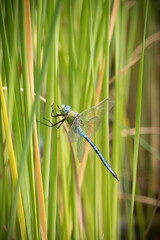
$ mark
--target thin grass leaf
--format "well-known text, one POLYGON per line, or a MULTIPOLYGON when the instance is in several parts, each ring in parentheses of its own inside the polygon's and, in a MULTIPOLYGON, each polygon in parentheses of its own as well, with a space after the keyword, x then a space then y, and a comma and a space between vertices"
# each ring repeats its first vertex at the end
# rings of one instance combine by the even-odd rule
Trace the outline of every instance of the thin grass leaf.
MULTIPOLYGON (((144 29, 145 2, 141 1, 76 1, 70 0, 62 2, 62 8, 57 1, 30 1, 28 9, 30 13, 25 21, 24 1, 1 0, 0 5, 0 70, 9 123, 8 131, 11 135, 19 178, 15 196, 10 165, 8 161, 10 138, 6 136, 4 127, 2 106, 0 101, 0 192, 0 207, 1 211, 0 226, 0 239, 13 238, 17 239, 22 238, 16 197, 20 188, 23 204, 27 238, 32 239, 44 238, 44 226, 40 218, 43 213, 43 204, 39 203, 37 192, 43 190, 42 185, 36 189, 36 175, 41 178, 41 174, 35 165, 35 153, 40 151, 39 170, 42 169, 46 217, 47 237, 53 239, 121 239, 125 240, 129 239, 132 195, 134 147, 135 137, 135 127, 137 84, 137 74, 139 70, 142 46, 142 36, 144 29), (93 141, 120 178, 118 184, 101 163, 92 150, 88 143, 86 147, 83 161, 79 164, 76 152, 77 148, 76 143, 69 143, 67 135, 69 130, 65 124, 59 128, 49 128, 38 123, 38 130, 39 150, 34 141, 32 131, 35 127, 34 118, 36 110, 37 120, 43 121, 43 117, 54 123, 60 120, 50 116, 52 102, 55 106, 68 103, 74 111, 80 113, 97 104, 108 96, 114 100, 114 116, 112 110, 105 115, 100 128, 95 123, 96 135, 93 141), (32 107, 32 101, 35 95, 36 104, 32 107), (29 20, 28 30, 26 35, 26 25, 29 20), (43 105, 39 98, 41 92, 43 105), (53 14, 57 15, 56 19, 53 14)), ((158 47, 160 36, 158 21, 159 17, 158 13, 159 5, 156 0, 151 2, 148 11, 147 32, 148 36, 144 41, 145 61, 143 65, 144 76, 142 105, 138 155, 142 159, 138 163, 134 212, 132 220, 132 235, 134 239, 149 238, 154 238, 154 233, 159 231, 156 222, 159 213, 154 209, 159 191, 159 121, 159 105, 157 101, 159 97, 159 51, 158 47)), ((86 126, 85 133, 91 135, 86 126)))
MULTIPOLYGON (((112 154, 112 166, 115 171, 115 172, 119 172, 118 168, 119 170, 118 163, 120 163, 120 130, 119 126, 120 108, 120 101, 119 103, 120 95, 120 80, 118 77, 119 68, 120 60, 120 48, 119 44, 120 38, 120 7, 117 12, 117 21, 115 25, 115 74, 116 78, 115 83, 115 99, 114 97, 115 102, 114 109, 113 136, 114 140, 112 144, 112 149, 113 147, 112 154)), ((113 180, 112 187, 112 194, 111 198, 112 206, 111 204, 112 210, 112 239, 116 239, 118 229, 117 228, 117 224, 118 224, 117 220, 118 214, 118 203, 117 199, 118 193, 118 183, 114 181, 113 180)))
MULTIPOLYGON (((53 129, 52 142, 51 148, 52 150, 52 154, 50 168, 50 182, 52 182, 52 186, 50 187, 50 191, 49 212, 48 221, 49 219, 49 238, 54 239, 56 238, 56 226, 57 206, 57 157, 57 130, 56 127, 54 131, 53 129)), ((54 102, 55 106, 57 105, 58 91, 58 69, 59 71, 58 64, 58 49, 59 29, 60 24, 59 26, 60 14, 58 17, 57 25, 55 31, 55 37, 53 45, 52 54, 53 54, 51 60, 52 60, 50 64, 52 63, 52 68, 51 75, 52 73, 51 79, 48 78, 48 83, 50 87, 52 86, 52 89, 49 91, 48 96, 48 101, 52 101, 52 93, 54 97, 54 102), (53 82, 49 84, 50 83, 49 82, 53 82)), ((50 5, 50 10, 54 9, 55 7, 54 5, 50 5)), ((52 121, 57 121, 56 119, 52 121)), ((52 11, 49 12, 52 13, 52 11)))
MULTIPOLYGON (((43 188, 41 170, 39 154, 38 141, 37 135, 36 120, 34 116, 34 144, 35 160, 36 174, 36 178, 38 197, 39 206, 40 218, 42 235, 42 239, 47 239, 47 228, 46 217, 44 199, 43 188)), ((33 58, 32 39, 31 24, 30 9, 30 5, 28 0, 26 0, 25 3, 25 9, 26 37, 27 49, 27 53, 28 67, 30 84, 31 94, 32 104, 34 101, 34 84, 33 65, 33 58)))
POLYGON ((135 131, 134 153, 133 162, 133 177, 132 196, 131 206, 130 217, 130 222, 129 235, 129 239, 131 240, 133 237, 133 219, 134 201, 135 197, 136 181, 137 170, 138 160, 139 141, 139 132, 141 120, 141 108, 142 96, 143 78, 143 74, 144 56, 144 48, 146 32, 147 23, 148 13, 148 9, 149 1, 147 0, 146 4, 145 15, 145 20, 143 36, 142 47, 142 51, 140 65, 138 83, 137 97, 136 112, 135 131))
MULTIPOLYGON (((33 152, 33 142, 31 138, 30 141, 28 159, 28 165, 27 163, 28 169, 26 166, 24 171, 28 173, 28 178, 26 181, 27 183, 25 187, 23 184, 23 188, 25 193, 25 195, 29 188, 30 189, 30 193, 29 197, 24 195, 24 202, 27 207, 26 212, 26 218, 29 219, 28 234, 29 238, 33 237, 33 238, 37 239, 39 235, 40 234, 38 230, 39 226, 39 217, 37 207, 35 185, 35 175, 34 171, 33 152), (32 218, 33 224, 34 225, 30 225, 31 220, 32 218)), ((25 127, 26 127, 28 123, 31 110, 31 93, 29 85, 29 76, 27 62, 27 56, 26 41, 25 20, 25 16, 24 3, 22 0, 20 3, 20 28, 21 44, 22 64, 22 71, 24 91, 22 98, 24 102, 24 113, 25 127)))
MULTIPOLYGON (((105 238, 110 239, 112 238, 111 229, 111 199, 110 194, 111 190, 110 179, 110 173, 104 169, 102 171, 103 177, 102 175, 102 180, 105 184, 107 181, 107 187, 104 192, 102 200, 102 204, 103 208, 102 213, 103 211, 103 218, 104 236, 105 238)), ((103 94, 104 98, 109 98, 109 47, 110 43, 109 43, 110 23, 110 1, 106 1, 105 7, 104 12, 105 10, 105 20, 106 24, 105 29, 105 39, 104 37, 105 45, 104 52, 105 66, 104 78, 103 82, 102 89, 104 89, 103 94)), ((108 162, 110 158, 109 153, 109 114, 108 111, 103 120, 103 130, 105 134, 104 139, 104 143, 103 150, 104 148, 104 153, 108 162)))
MULTIPOLYGON (((2 88, 2 82, 0 77, 0 89, 1 103, 3 116, 3 120, 5 129, 5 134, 7 139, 9 136, 9 159, 11 171, 12 178, 13 184, 14 189, 17 183, 18 177, 18 176, 16 163, 15 158, 11 136, 8 130, 9 130, 8 119, 7 114, 5 101, 2 88)), ((22 199, 20 189, 18 189, 18 196, 17 209, 19 221, 21 233, 22 238, 27 239, 26 226, 24 214, 22 199)), ((13 223, 14 222, 10 223, 13 224, 13 223)))
MULTIPOLYGON (((56 6, 55 9, 55 13, 53 16, 51 23, 50 31, 48 36, 46 48, 44 52, 44 56, 43 60, 42 69, 41 73, 39 77, 39 84, 37 88, 35 100, 32 109, 30 119, 27 130, 26 135, 24 142, 24 147, 21 158, 21 162, 19 170, 19 177, 16 188, 12 206, 16 206, 17 199, 18 195, 18 190, 19 186, 22 176, 23 170, 25 163, 29 145, 31 132, 32 132, 33 125, 34 115, 36 111, 36 108, 38 104, 41 88, 44 77, 45 71, 50 49, 53 39, 55 31, 55 27, 57 22, 57 20, 60 10, 60 1, 58 1, 56 6)), ((12 226, 10 225, 8 238, 10 238, 12 230, 12 226)), ((13 221, 15 214, 15 212, 13 212, 11 216, 11 222, 13 221)))

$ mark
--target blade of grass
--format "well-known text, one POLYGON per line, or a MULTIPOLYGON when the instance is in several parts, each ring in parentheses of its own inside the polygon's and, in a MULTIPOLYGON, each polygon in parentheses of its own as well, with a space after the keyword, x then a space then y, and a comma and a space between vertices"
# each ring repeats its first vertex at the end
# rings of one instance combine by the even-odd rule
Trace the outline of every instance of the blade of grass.
MULTIPOLYGON (((57 130, 58 129, 54 128, 52 138, 52 154, 50 168, 50 182, 52 182, 52 186, 50 188, 50 193, 49 212, 49 238, 52 239, 56 239, 56 224, 57 204, 57 130)), ((54 102, 55 106, 57 105, 58 85, 58 49, 59 29, 59 15, 58 18, 58 23, 55 30, 55 36, 53 48, 53 71, 53 75, 51 80, 53 81, 54 93, 54 102)), ((56 122, 57 120, 58 119, 53 120, 56 122)), ((50 96, 52 96, 51 94, 50 92, 50 96)), ((53 93, 53 88, 52 91, 53 93)))
MULTIPOLYGON (((4 96, 3 94, 1 76, 0 79, 0 90, 1 102, 3 117, 4 121, 3 119, 5 130, 6 139, 9 135, 9 159, 11 171, 12 178, 13 184, 14 189, 17 183, 18 177, 18 176, 16 163, 15 158, 12 141, 10 133, 8 132, 9 128, 8 121, 7 113, 6 109, 4 96)), ((22 238, 27 239, 26 227, 24 213, 22 199, 20 190, 19 188, 17 189, 18 201, 17 206, 15 209, 16 212, 16 208, 17 208, 18 215, 20 227, 21 233, 22 238)))
MULTIPOLYGON (((80 81, 83 77, 83 63, 85 59, 85 49, 86 39, 87 31, 87 27, 84 28, 85 24, 86 26, 87 18, 87 1, 84 0, 82 4, 81 16, 80 23, 80 33, 79 33, 81 37, 80 36, 79 44, 77 64, 77 80, 76 78, 77 83, 76 85, 77 89, 80 89, 82 81, 80 81)), ((79 95, 79 90, 78 93, 79 95)))
MULTIPOLYGON (((102 33, 103 26, 105 17, 105 15, 103 11, 102 17, 99 28, 99 31, 97 35, 96 47, 95 54, 94 58, 95 58, 94 62, 95 76, 96 74, 96 70, 97 66, 98 56, 97 54, 99 54, 98 51, 99 47, 103 44, 101 43, 102 39, 101 39, 103 34, 102 33)), ((95 104, 98 104, 99 100, 100 102, 100 97, 102 88, 103 76, 104 76, 105 64, 105 60, 104 58, 103 63, 100 72, 98 80, 98 82, 95 97, 95 104)), ((81 186, 85 169, 86 167, 87 160, 89 149, 89 144, 87 144, 84 155, 83 160, 80 167, 79 177, 79 181, 80 185, 81 186)), ((119 0, 117 1, 115 1, 114 4, 113 10, 111 14, 111 19, 112 19, 110 23, 110 30, 109 37, 110 35, 110 40, 109 44, 111 41, 111 39, 113 31, 111 33, 111 30, 115 24, 116 15, 119 4, 119 0), (112 24, 112 28, 111 26, 112 24)), ((87 79, 86 83, 88 81, 87 79)), ((89 75, 88 73, 87 76, 89 75)), ((87 78, 88 80, 88 77, 87 78)))
MULTIPOLYGON (((120 40, 120 6, 117 12, 117 20, 115 26, 115 74, 116 78, 115 83, 115 96, 114 115, 113 130, 113 134, 112 151, 112 166, 115 172, 118 172, 118 167, 120 160, 120 130, 119 126, 120 108, 120 101, 119 103, 120 95, 120 80, 118 77, 119 68, 120 62, 120 48, 119 44, 120 40)), ((118 228, 117 229, 118 220, 117 222, 118 212, 118 185, 117 181, 113 181, 112 185, 111 194, 111 198, 112 206, 111 204, 112 210, 112 239, 116 239, 118 228)))
MULTIPOLYGON (((102 166, 103 167, 102 172, 102 182, 104 183, 103 192, 102 202, 103 208, 103 227, 104 231, 103 231, 105 239, 111 239, 111 198, 110 194, 111 190, 110 181, 110 176, 111 178, 109 171, 105 171, 107 170, 102 166), (106 184, 107 182, 107 186, 106 188, 106 184)), ((109 97, 109 30, 110 24, 109 26, 110 18, 110 1, 106 1, 105 8, 105 39, 104 37, 105 42, 104 46, 105 66, 104 78, 102 88, 104 99, 109 97)), ((103 150, 104 148, 104 153, 108 162, 110 157, 109 154, 109 114, 108 111, 103 120, 102 127, 104 133, 104 137, 103 141, 102 146, 104 145, 103 150)))
POLYGON ((71 104, 72 102, 72 106, 75 107, 75 103, 74 99, 75 97, 74 93, 75 81, 75 69, 76 65, 75 60, 75 42, 73 24, 74 23, 73 18, 72 6, 72 2, 73 1, 69 0, 67 1, 68 5, 67 3, 68 10, 67 8, 68 14, 68 21, 69 25, 68 30, 69 31, 68 35, 69 39, 68 40, 69 58, 69 69, 68 73, 69 73, 68 77, 69 81, 68 82, 69 84, 68 89, 69 95, 69 99, 68 99, 71 104))
MULTIPOLYGON (((90 74, 90 85, 93 90, 94 88, 94 81, 95 77, 94 72, 94 59, 93 54, 94 56, 93 49, 94 49, 93 44, 93 40, 92 42, 93 36, 93 32, 92 27, 93 29, 92 16, 91 11, 92 5, 90 0, 88 2, 88 20, 89 38, 89 55, 90 69, 91 67, 90 74)), ((93 200, 94 198, 93 210, 94 228, 94 239, 97 239, 98 237, 98 220, 97 215, 98 217, 97 210, 97 166, 96 155, 94 152, 94 162, 93 179, 93 200)), ((90 91, 90 89, 88 93, 90 92, 94 93, 96 91, 90 91)), ((87 94, 87 91, 86 92, 87 94)), ((89 99, 89 96, 88 97, 89 99)))
POLYGON ((73 229, 73 239, 79 239, 78 225, 78 221, 77 206, 76 190, 75 182, 74 173, 74 169, 73 162, 71 159, 71 192, 72 208, 72 213, 73 229))
MULTIPOLYGON (((55 27, 57 23, 57 19, 60 12, 61 1, 58 1, 56 5, 55 12, 52 19, 49 33, 46 46, 44 53, 43 63, 42 66, 42 70, 39 77, 39 84, 37 87, 36 91, 36 95, 34 103, 32 107, 32 109, 29 123, 27 129, 26 136, 24 142, 24 146, 23 151, 21 157, 21 162, 19 170, 19 178, 17 184, 13 201, 12 205, 11 220, 10 222, 12 222, 14 218, 15 214, 15 211, 14 211, 17 201, 19 184, 20 184, 23 172, 23 169, 25 165, 30 140, 30 136, 32 131, 33 126, 34 114, 36 111, 36 107, 37 107, 40 95, 41 88, 45 73, 46 67, 48 61, 48 57, 50 52, 50 47, 51 47, 54 36, 55 31, 55 27)), ((9 230, 8 239, 10 239, 13 225, 10 225, 9 230)))
MULTIPOLYGON (((26 41, 25 20, 24 15, 25 17, 24 2, 25 1, 20 1, 20 27, 21 45, 22 63, 22 67, 23 85, 25 90, 23 95, 24 107, 25 119, 24 117, 25 123, 26 127, 28 123, 31 110, 31 94, 29 84, 29 76, 27 62, 27 54, 26 41)), ((30 223, 32 217, 33 225, 30 224, 29 227, 33 227, 31 232, 28 228, 28 235, 29 237, 33 236, 36 240, 39 236, 38 226, 39 222, 39 215, 37 209, 36 197, 35 184, 34 168, 33 155, 33 142, 31 137, 30 142, 30 144, 28 158, 28 172, 29 178, 27 184, 29 185, 30 189, 30 194, 28 208, 26 211, 26 216, 28 216, 30 223), (31 216, 29 213, 30 211, 32 214, 31 216)), ((24 204, 26 201, 26 197, 24 197, 24 204)))
MULTIPOLYGON (((7 173, 7 169, 5 161, 4 150, 3 152, 4 146, 3 132, 2 123, 2 116, 0 113, 0 160, 1 158, 0 165, 0 173, 1 171, 0 180, 1 178, 0 184, 0 188, 2 192, 0 194, 0 206, 1 212, 0 223, 1 227, 5 222, 5 219, 7 215, 6 208, 7 210, 7 196, 8 188, 7 173), (2 180, 3 178, 3 182, 2 180)), ((5 237, 2 226, 0 229, 0 239, 4 239, 5 237)), ((0 102, 0 109, 1 107, 1 100, 0 102)))
MULTIPOLYGON (((49 191, 49 187, 50 165, 51 141, 51 133, 52 129, 51 128, 47 128, 45 129, 44 144, 44 163, 43 176, 44 194, 45 203, 46 211, 46 215, 48 218, 48 207, 49 191)), ((47 101, 46 102, 46 107, 45 116, 48 120, 50 118, 51 106, 51 105, 53 102, 52 98, 53 94, 52 95, 53 89, 53 84, 54 78, 53 80, 54 70, 53 64, 54 60, 53 53, 53 48, 52 46, 51 53, 51 54, 48 65, 47 82, 46 97, 47 101)), ((54 152, 53 150, 53 154, 55 154, 54 152)), ((52 180, 53 182, 53 179, 52 180)))
POLYGON ((2 8, 2 1, 0 1, 0 21, 1 37, 2 44, 3 48, 2 46, 3 52, 3 58, 5 70, 6 78, 7 81, 9 79, 10 67, 9 48, 8 50, 7 38, 5 28, 4 22, 4 18, 2 8))
POLYGON ((129 235, 129 239, 131 240, 133 237, 133 219, 134 201, 135 197, 136 181, 137 169, 138 159, 139 141, 139 133, 141 118, 141 109, 142 95, 143 77, 143 73, 144 55, 144 48, 146 32, 147 22, 148 13, 148 9, 149 1, 147 0, 146 4, 145 17, 144 31, 143 35, 142 48, 141 58, 140 65, 138 83, 137 97, 136 112, 135 133, 134 151, 133 162, 133 177, 132 196, 131 207, 130 216, 130 220, 129 235))
MULTIPOLYGON (((4 22, 4 18, 2 10, 2 2, 0 2, 0 20, 1 36, 2 42, 3 56, 5 71, 6 80, 8 87, 10 86, 10 82, 9 83, 10 76, 12 72, 11 60, 10 57, 8 44, 6 30, 4 22)), ((20 97, 20 87, 17 87, 18 88, 15 88, 14 105, 14 113, 13 118, 15 117, 18 121, 17 120, 17 124, 14 125, 15 130, 17 127, 17 132, 21 131, 20 132, 23 139, 23 124, 22 119, 21 117, 19 118, 16 116, 22 116, 22 108, 21 101, 19 101, 20 97), (17 105, 15 105, 15 98, 16 100, 17 105)), ((9 15, 13 16, 12 15, 12 10, 8 6, 9 15)), ((9 33, 13 35, 13 31, 9 30, 9 33)), ((14 34, 16 34, 16 28, 14 28, 14 34)), ((12 53, 13 51, 13 40, 12 42, 12 53)), ((19 81, 17 80, 16 83, 19 86, 19 81)), ((13 92, 13 89, 10 89, 8 90, 13 92)), ((17 69, 16 68, 15 72, 18 73, 17 69)), ((15 12, 17 8, 15 7, 15 12)), ((9 5, 6 2, 7 6, 9 5)), ((13 23, 13 22, 14 21, 10 22, 13 23)), ((17 79, 18 79, 17 77, 15 80, 17 79)), ((16 4, 14 5, 16 6, 16 4)), ((12 86, 11 84, 11 88, 12 86)), ((12 93, 11 94, 12 96, 12 93)), ((12 84, 12 82, 11 83, 12 84)))
MULTIPOLYGON (((70 233, 70 217, 69 204, 70 198, 69 200, 69 195, 70 195, 68 190, 67 181, 66 182, 67 176, 67 165, 65 159, 65 153, 64 155, 62 150, 60 152, 61 173, 62 182, 63 200, 64 204, 63 205, 64 209, 63 218, 63 238, 69 239, 70 233)), ((62 136, 61 138, 60 145, 60 149, 63 149, 64 149, 65 143, 62 132, 62 129, 60 129, 60 136, 62 136)))
MULTIPOLYGON (((7 2, 5 6, 6 6, 7 14, 9 14, 11 18, 7 18, 7 22, 9 26, 10 24, 14 26, 12 29, 8 28, 8 34, 13 36, 12 37, 12 45, 10 41, 10 55, 9 53, 7 49, 8 49, 8 44, 6 36, 4 26, 2 21, 2 30, 1 34, 4 36, 3 40, 4 52, 6 55, 5 65, 7 64, 9 65, 5 67, 10 71, 6 73, 7 80, 8 86, 8 111, 9 117, 6 124, 9 122, 8 129, 7 131, 10 132, 12 120, 13 107, 14 105, 13 126, 13 139, 15 135, 17 136, 15 139, 14 144, 15 150, 14 152, 13 147, 11 141, 11 136, 9 139, 9 150, 13 156, 9 158, 13 158, 12 159, 11 161, 15 161, 18 151, 21 147, 22 146, 22 142, 23 134, 21 135, 22 131, 23 132, 22 128, 23 130, 22 124, 19 125, 18 113, 19 111, 19 116, 22 116, 22 111, 21 103, 16 105, 16 101, 19 99, 20 93, 20 87, 18 90, 15 86, 15 80, 18 79, 17 62, 17 53, 16 42, 17 42, 16 38, 17 30, 18 7, 18 3, 16 0, 14 8, 14 22, 13 19, 13 15, 11 6, 10 2, 7 2), (17 148, 19 145, 19 149, 17 148), (17 121, 14 120, 16 119, 17 121)), ((22 204, 21 194, 20 192, 19 197, 20 204, 22 204)), ((15 168, 11 170, 14 171, 18 171, 15 168)), ((15 186, 15 181, 17 181, 18 180, 14 180, 14 188, 15 186)), ((22 230, 20 225, 21 233, 22 235, 22 230)), ((24 217, 24 213, 22 213, 23 218, 24 217)), ((25 234, 26 228, 24 232, 23 234, 25 234)), ((13 176, 13 171, 12 173, 12 178, 13 176)), ((23 225, 23 220, 22 222, 22 227, 23 225)), ((18 176, 16 172, 17 177, 18 176)))
MULTIPOLYGON (((47 239, 47 226, 45 209, 44 198, 43 188, 41 170, 39 154, 38 143, 37 135, 36 120, 34 116, 34 144, 35 160, 36 174, 36 178, 37 188, 38 198, 40 217, 41 227, 42 235, 42 239, 47 239)), ((31 21, 30 12, 30 4, 28 0, 25 0, 25 22, 27 50, 28 69, 29 75, 29 80, 30 84, 31 94, 32 104, 34 101, 34 84, 33 65, 33 58, 32 39, 31 21)))

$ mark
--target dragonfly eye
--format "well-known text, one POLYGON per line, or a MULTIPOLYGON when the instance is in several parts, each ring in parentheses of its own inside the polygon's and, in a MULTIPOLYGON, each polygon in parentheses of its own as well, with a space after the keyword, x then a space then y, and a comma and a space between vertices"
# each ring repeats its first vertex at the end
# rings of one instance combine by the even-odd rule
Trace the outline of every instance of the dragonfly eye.
POLYGON ((68 113, 71 108, 71 106, 63 104, 60 110, 61 113, 64 114, 68 113))

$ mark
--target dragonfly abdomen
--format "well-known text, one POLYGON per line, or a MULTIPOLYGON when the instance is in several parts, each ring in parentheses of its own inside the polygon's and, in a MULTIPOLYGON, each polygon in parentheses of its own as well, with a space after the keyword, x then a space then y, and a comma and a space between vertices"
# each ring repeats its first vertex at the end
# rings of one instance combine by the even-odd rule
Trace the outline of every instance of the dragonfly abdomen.
POLYGON ((119 180, 116 174, 111 167, 107 162, 106 160, 100 151, 97 147, 87 135, 81 130, 80 129, 80 133, 83 138, 86 138, 84 139, 88 141, 88 142, 93 148, 101 160, 105 166, 118 181, 119 181, 119 180))

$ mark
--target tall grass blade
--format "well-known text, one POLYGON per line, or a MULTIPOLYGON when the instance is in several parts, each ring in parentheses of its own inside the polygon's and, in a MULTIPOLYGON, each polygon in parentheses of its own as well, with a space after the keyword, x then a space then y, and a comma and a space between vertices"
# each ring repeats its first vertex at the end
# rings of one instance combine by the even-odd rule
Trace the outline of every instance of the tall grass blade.
MULTIPOLYGON (((9 138, 9 157, 11 172, 13 184, 14 189, 17 183, 18 177, 17 169, 14 152, 13 145, 10 133, 9 132, 9 127, 7 114, 5 101, 2 88, 2 82, 0 77, 0 90, 1 102, 3 117, 6 138, 10 137, 9 138)), ((26 226, 24 214, 22 199, 20 190, 19 188, 17 189, 18 197, 17 195, 18 199, 17 205, 14 209, 15 212, 17 207, 17 209, 18 215, 20 227, 21 233, 22 238, 27 239, 26 226)), ((11 223, 13 226, 13 221, 11 223)))
POLYGON ((135 133, 134 149, 133 164, 133 177, 132 196, 131 206, 130 217, 130 222, 129 235, 129 239, 131 240, 133 237, 133 219, 134 201, 135 197, 136 181, 137 169, 138 159, 139 141, 139 132, 141 120, 141 108, 142 96, 143 78, 143 74, 144 56, 144 50, 146 31, 148 14, 148 10, 149 0, 147 0, 146 3, 145 17, 144 30, 143 36, 142 47, 141 57, 139 73, 138 84, 137 96, 136 111, 135 131, 135 133))
MULTIPOLYGON (((36 120, 34 117, 34 147, 35 157, 36 177, 37 188, 38 198, 39 208, 41 227, 42 235, 42 239, 47 239, 47 226, 45 210, 44 198, 43 189, 42 179, 40 162, 38 145, 37 132, 36 124, 36 120)), ((25 21, 26 33, 27 53, 28 67, 30 84, 31 94, 32 104, 34 101, 34 83, 33 64, 33 57, 32 38, 31 24, 30 9, 30 5, 28 0, 26 0, 25 3, 25 21)))
MULTIPOLYGON (((58 16, 60 11, 60 5, 61 1, 58 1, 56 5, 55 12, 52 19, 49 33, 47 41, 46 48, 44 52, 44 56, 43 61, 41 73, 39 77, 39 84, 37 87, 36 95, 34 103, 32 107, 32 109, 29 122, 27 129, 26 136, 24 142, 24 146, 23 151, 21 157, 21 162, 19 170, 19 177, 16 188, 14 197, 13 204, 12 206, 16 206, 17 199, 18 195, 18 191, 19 185, 20 184, 23 172, 24 164, 25 166, 26 158, 27 154, 30 140, 30 136, 32 131, 33 125, 34 115, 36 111, 36 107, 37 107, 40 95, 40 93, 45 72, 47 63, 48 61, 48 57, 50 52, 50 48, 53 40, 55 31, 55 27, 57 23, 58 16)), ((9 231, 9 238, 10 238, 12 230, 12 226, 10 226, 9 231)), ((15 215, 15 211, 11 216, 11 222, 15 215)))

